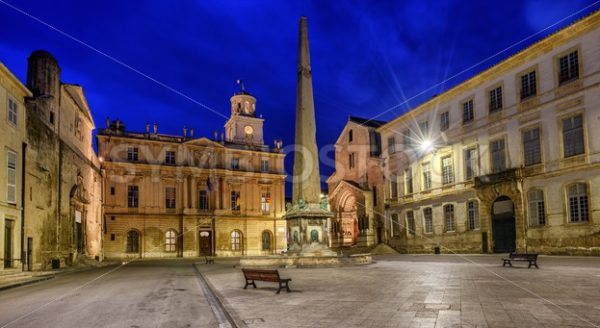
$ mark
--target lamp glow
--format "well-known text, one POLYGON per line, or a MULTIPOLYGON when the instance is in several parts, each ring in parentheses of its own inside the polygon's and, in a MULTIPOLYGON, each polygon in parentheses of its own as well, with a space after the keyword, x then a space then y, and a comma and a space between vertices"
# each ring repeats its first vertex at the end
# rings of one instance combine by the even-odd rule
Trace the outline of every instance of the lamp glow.
POLYGON ((422 151, 426 152, 431 150, 431 149, 433 145, 431 141, 432 140, 426 139, 422 141, 420 146, 422 151))

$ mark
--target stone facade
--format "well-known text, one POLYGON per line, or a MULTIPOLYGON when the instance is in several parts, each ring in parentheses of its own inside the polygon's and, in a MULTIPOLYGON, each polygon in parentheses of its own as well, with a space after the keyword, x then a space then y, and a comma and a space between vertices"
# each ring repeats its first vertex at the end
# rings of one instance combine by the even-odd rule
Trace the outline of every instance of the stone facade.
POLYGON ((284 214, 284 155, 279 140, 273 149, 263 143, 262 118, 256 116, 256 99, 243 90, 231 98, 231 116, 220 139, 197 138, 193 137, 193 130, 184 129, 184 136, 158 134, 158 124, 146 125, 146 132, 129 132, 121 121, 108 121, 106 129, 100 129, 97 137, 99 155, 105 175, 103 231, 105 257, 126 258, 270 255, 287 250, 284 214))
POLYGON ((24 168, 23 166, 26 149, 25 97, 31 96, 31 92, 0 62, 0 181, 2 181, 0 188, 0 257, 2 262, 0 266, 0 272, 5 269, 21 268, 22 260, 22 250, 23 192, 22 184, 24 168))
POLYGON ((332 247, 370 246, 381 241, 384 226, 383 207, 383 202, 377 202, 377 195, 382 192, 383 175, 381 169, 381 144, 380 135, 374 130, 386 122, 350 117, 335 144, 335 159, 336 171, 328 178, 329 202, 334 216, 332 220, 331 239, 332 247))
POLYGON ((575 254, 600 255, 600 89, 600 11, 595 13, 546 38, 466 81, 422 104, 378 129, 383 141, 382 157, 385 176, 385 192, 381 196, 385 203, 386 227, 385 238, 390 245, 403 252, 456 252, 483 253, 516 251, 552 254, 575 254))
POLYGON ((28 59, 27 86, 34 95, 27 100, 27 147, 25 189, 26 193, 25 212, 24 240, 27 256, 27 270, 46 270, 53 267, 70 265, 81 256, 100 259, 102 255, 101 230, 101 200, 102 181, 99 162, 92 147, 92 132, 95 127, 82 87, 78 85, 62 83, 60 79, 60 68, 55 58, 45 51, 34 51, 28 59))

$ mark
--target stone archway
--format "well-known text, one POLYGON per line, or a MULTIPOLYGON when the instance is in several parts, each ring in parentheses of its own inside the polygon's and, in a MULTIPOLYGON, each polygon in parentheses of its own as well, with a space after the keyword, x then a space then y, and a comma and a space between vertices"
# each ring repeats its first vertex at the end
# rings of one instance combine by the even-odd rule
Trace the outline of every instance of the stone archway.
POLYGON ((339 208, 339 212, 341 219, 341 241, 340 246, 352 246, 357 244, 358 240, 358 221, 357 204, 357 200, 355 195, 349 191, 347 191, 340 197, 339 208))
POLYGON ((516 248, 516 227, 514 207, 513 201, 508 196, 500 196, 492 203, 491 210, 491 224, 494 248, 493 249, 494 253, 505 253, 514 252, 516 248))
MULTIPOLYGON (((482 249, 483 253, 492 253, 497 250, 499 253, 504 246, 496 247, 496 240, 504 240, 510 236, 495 238, 495 233, 503 233, 498 231, 494 231, 494 205, 497 200, 505 201, 507 197, 512 202, 514 217, 514 246, 512 247, 514 251, 525 252, 526 246, 526 235, 520 174, 518 170, 514 169, 502 173, 475 178, 475 186, 477 197, 480 201, 479 206, 482 237, 482 249)), ((505 222, 507 225, 511 223, 505 222)), ((498 228, 502 231, 502 228, 498 228)))

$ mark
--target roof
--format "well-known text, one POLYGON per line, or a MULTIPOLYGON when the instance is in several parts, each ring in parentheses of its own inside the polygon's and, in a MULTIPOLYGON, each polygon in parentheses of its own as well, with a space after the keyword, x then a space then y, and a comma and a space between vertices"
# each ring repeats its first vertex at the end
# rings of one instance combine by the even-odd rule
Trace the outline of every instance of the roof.
POLYGON ((504 73, 508 70, 515 68, 529 60, 534 56, 538 54, 542 55, 551 51, 554 47, 555 43, 563 44, 575 37, 578 37, 600 26, 600 8, 591 13, 550 34, 478 73, 447 90, 423 102, 400 115, 383 125, 377 130, 380 132, 389 128, 406 117, 410 117, 423 110, 429 109, 430 107, 453 98, 469 89, 474 88, 504 73))
POLYGON ((370 127, 377 128, 387 123, 386 121, 362 118, 354 116, 349 116, 349 121, 365 126, 370 127))
MULTIPOLYGON (((0 72, 2 72, 8 76, 9 78, 23 94, 27 97, 33 96, 31 92, 16 76, 6 67, 2 61, 0 61, 0 72)), ((23 99, 19 100, 23 102, 23 99)))

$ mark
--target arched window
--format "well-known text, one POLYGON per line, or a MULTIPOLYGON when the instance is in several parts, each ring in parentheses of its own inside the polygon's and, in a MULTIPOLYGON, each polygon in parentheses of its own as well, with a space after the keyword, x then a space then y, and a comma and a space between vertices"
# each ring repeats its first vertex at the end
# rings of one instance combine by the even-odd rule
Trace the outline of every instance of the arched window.
POLYGON ((262 250, 265 251, 270 251, 271 249, 271 235, 270 231, 266 230, 262 232, 262 250))
POLYGON ((132 230, 127 233, 127 241, 126 252, 131 253, 138 253, 139 251, 139 233, 136 231, 132 230))
POLYGON ((530 190, 527 195, 528 199, 528 210, 530 226, 538 226, 545 225, 545 213, 544 198, 543 191, 538 189, 530 190))
POLYGON ((310 234, 311 236, 311 242, 318 242, 319 240, 319 234, 317 230, 312 230, 310 234))
POLYGON ((451 232, 455 231, 454 216, 454 206, 450 204, 443 206, 445 223, 445 228, 446 232, 451 232))
POLYGON ((474 200, 472 201, 467 202, 467 210, 468 226, 469 230, 474 230, 479 229, 479 219, 478 206, 478 202, 474 200))
POLYGON ((241 232, 237 230, 235 230, 231 232, 231 250, 235 251, 239 251, 243 248, 241 248, 242 236, 241 232))
POLYGON ((568 193, 569 215, 569 221, 573 223, 580 222, 585 222, 589 221, 589 209, 588 202, 587 185, 583 183, 578 183, 572 185, 568 187, 568 193))
POLYGON ((166 232, 165 237, 165 251, 168 252, 175 252, 176 250, 176 238, 177 240, 176 232, 172 230, 170 230, 166 232))

